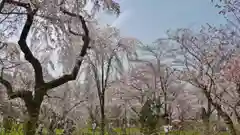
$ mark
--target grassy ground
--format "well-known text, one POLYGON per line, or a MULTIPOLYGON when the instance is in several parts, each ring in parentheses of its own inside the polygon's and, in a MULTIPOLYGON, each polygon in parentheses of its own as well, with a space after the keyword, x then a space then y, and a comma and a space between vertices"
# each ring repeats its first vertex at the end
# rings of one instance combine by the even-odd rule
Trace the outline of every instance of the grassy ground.
MULTIPOLYGON (((174 131, 170 133, 167 134, 169 135, 204 135, 201 131, 193 130, 192 131, 188 130, 189 131, 174 131)), ((13 126, 10 132, 11 133, 4 133, 4 131, 0 129, 0 135, 23 135, 22 131, 22 126, 15 126, 14 128, 13 126)), ((80 129, 75 132, 74 135, 92 135, 93 133, 92 129, 90 128, 83 128, 85 129, 80 129)), ((140 135, 140 130, 137 128, 127 128, 126 130, 126 134, 129 135, 140 135)), ((124 131, 122 129, 118 128, 114 128, 112 131, 116 133, 114 135, 120 135, 124 134, 124 131)), ((60 135, 64 132, 61 130, 56 130, 56 135, 60 135)), ((96 132, 95 130, 94 135, 100 135, 100 129, 96 129, 96 132)), ((164 135, 166 134, 162 131, 157 131, 158 135, 164 135)), ((216 135, 230 135, 227 133, 219 133, 217 134, 213 134, 216 135)), ((47 135, 47 133, 45 129, 44 131, 44 135, 47 135)), ((110 135, 109 133, 105 133, 105 135, 110 135)), ((113 133, 111 134, 112 135, 113 135, 113 133)))
MULTIPOLYGON (((200 133, 195 131, 175 131, 177 132, 168 133, 168 135, 204 135, 200 133)), ((0 131, 0 135, 22 135, 24 134, 20 131, 12 131, 12 132, 5 134, 7 133, 1 132, 0 131)), ((73 134, 76 135, 90 135, 94 133, 91 131, 92 132, 80 132, 73 134)), ((140 132, 127 132, 127 135, 140 135, 140 132)), ((220 134, 215 134, 218 135, 230 135, 227 133, 218 133, 220 134)), ((94 135, 100 135, 100 133, 98 130, 96 133, 95 131, 94 135)), ((159 132, 158 135, 165 135, 165 133, 161 132, 159 132)), ((57 132, 56 135, 61 135, 61 132, 57 132)), ((117 132, 117 135, 121 135, 121 132, 117 132)), ((107 133, 105 133, 105 135, 110 135, 107 133)), ((47 133, 44 133, 44 135, 47 135, 47 133)))

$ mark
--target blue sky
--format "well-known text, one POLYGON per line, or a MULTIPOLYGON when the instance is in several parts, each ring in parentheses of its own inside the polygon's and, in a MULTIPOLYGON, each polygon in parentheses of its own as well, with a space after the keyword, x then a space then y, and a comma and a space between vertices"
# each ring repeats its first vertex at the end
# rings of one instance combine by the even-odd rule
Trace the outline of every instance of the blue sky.
POLYGON ((198 27, 207 23, 217 25, 225 23, 225 19, 220 15, 218 15, 218 11, 211 2, 211 0, 120 0, 120 2, 122 13, 117 20, 113 17, 105 15, 100 18, 103 19, 114 26, 118 27, 121 31, 123 36, 128 36, 135 37, 145 42, 149 43, 160 37, 164 36, 165 31, 169 29, 173 29, 185 27, 186 28, 200 28, 198 27))

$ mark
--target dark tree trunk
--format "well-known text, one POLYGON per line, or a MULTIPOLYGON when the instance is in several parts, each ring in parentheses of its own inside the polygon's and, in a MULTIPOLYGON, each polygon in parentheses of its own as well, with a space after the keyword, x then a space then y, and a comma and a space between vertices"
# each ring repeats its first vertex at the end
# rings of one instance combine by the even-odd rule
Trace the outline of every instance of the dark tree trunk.
MULTIPOLYGON (((82 36, 83 44, 82 49, 79 55, 78 55, 80 59, 77 58, 75 65, 70 74, 66 74, 54 80, 47 82, 44 81, 42 67, 40 61, 36 58, 34 56, 27 44, 26 39, 27 41, 28 34, 34 21, 34 17, 39 8, 33 9, 30 3, 26 2, 7 0, 3 0, 0 4, 0 13, 5 4, 10 4, 19 7, 25 8, 27 12, 26 17, 27 17, 19 39, 18 43, 21 50, 24 54, 25 59, 31 64, 34 70, 35 88, 35 96, 32 96, 31 92, 26 90, 20 91, 14 91, 11 83, 0 76, 0 83, 4 85, 7 89, 7 93, 10 99, 19 98, 23 99, 25 103, 29 118, 25 121, 24 130, 24 135, 34 135, 36 131, 39 114, 41 104, 44 96, 48 90, 55 88, 68 82, 76 79, 82 63, 83 62, 83 58, 87 53, 89 46, 90 39, 89 36, 89 31, 85 22, 84 18, 80 15, 73 13, 69 12, 62 8, 60 8, 61 12, 69 16, 79 18, 82 25, 82 29, 84 30, 84 36, 82 36)), ((104 112, 104 96, 102 101, 103 109, 101 106, 101 112, 103 111, 102 119, 105 119, 104 112)), ((104 121, 103 126, 104 128, 104 121)))
POLYGON ((164 92, 164 116, 165 124, 169 125, 170 123, 170 118, 168 109, 167 98, 167 94, 165 90, 164 92))
POLYGON ((100 99, 100 105, 101 119, 100 125, 101 131, 100 135, 104 135, 105 131, 105 103, 104 99, 105 101, 104 94, 101 94, 100 99))
POLYGON ((211 102, 208 101, 207 107, 207 109, 208 107, 207 112, 205 108, 202 108, 202 119, 205 126, 205 130, 204 133, 206 134, 210 134, 210 117, 212 112, 211 111, 211 106, 212 106, 211 102))
POLYGON ((167 103, 167 94, 168 93, 164 92, 164 113, 166 116, 168 112, 167 103))
MULTIPOLYGON (((24 135, 34 135, 38 126, 37 127, 38 118, 40 107, 41 106, 35 106, 37 107, 31 106, 31 109, 30 107, 26 107, 28 108, 28 118, 25 122, 24 129, 24 135)), ((26 104, 30 104, 28 102, 24 103, 27 105, 25 106, 29 106, 26 104)))
POLYGON ((126 101, 125 104, 125 108, 124 113, 123 126, 123 135, 127 135, 127 133, 126 129, 128 128, 127 125, 127 114, 126 105, 126 101))
POLYGON ((37 125, 38 117, 33 116, 29 116, 28 120, 25 122, 24 133, 24 135, 35 135, 37 127, 37 125))
POLYGON ((12 118, 8 116, 5 116, 4 114, 3 118, 3 122, 2 120, 3 127, 5 130, 4 134, 5 132, 6 134, 11 132, 13 124, 12 122, 12 118))
POLYGON ((208 117, 207 119, 208 115, 205 120, 204 118, 203 121, 203 122, 205 126, 205 131, 204 132, 205 134, 209 134, 210 132, 210 121, 208 117))
POLYGON ((28 118, 25 122, 24 129, 24 135, 34 135, 36 132, 38 125, 37 126, 40 110, 40 108, 43 100, 43 96, 46 94, 42 91, 36 91, 36 95, 35 96, 29 95, 32 94, 31 93, 23 98, 23 99, 25 103, 25 105, 27 109, 28 114, 28 118))
POLYGON ((220 115, 223 119, 225 123, 228 127, 230 131, 230 134, 233 135, 237 135, 234 125, 231 119, 228 115, 228 114, 224 112, 221 110, 219 110, 219 113, 220 115))
POLYGON ((230 134, 233 135, 237 135, 236 130, 232 121, 230 117, 227 113, 222 110, 221 105, 218 104, 214 102, 213 101, 209 92, 205 89, 203 89, 203 91, 208 100, 208 102, 212 104, 212 105, 218 112, 218 113, 223 119, 225 123, 228 127, 230 131, 230 134))

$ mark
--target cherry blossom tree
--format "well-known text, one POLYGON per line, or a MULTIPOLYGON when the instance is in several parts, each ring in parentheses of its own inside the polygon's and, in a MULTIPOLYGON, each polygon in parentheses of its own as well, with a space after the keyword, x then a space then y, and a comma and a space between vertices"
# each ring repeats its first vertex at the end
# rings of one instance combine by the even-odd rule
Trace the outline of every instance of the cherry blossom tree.
POLYGON ((172 120, 169 119, 170 115, 171 102, 176 99, 178 93, 177 88, 181 89, 182 85, 178 84, 175 78, 174 73, 175 70, 173 69, 165 63, 164 58, 170 58, 169 54, 166 54, 173 50, 163 50, 160 45, 148 46, 143 46, 141 43, 140 55, 143 57, 131 57, 129 58, 131 66, 129 70, 122 76, 121 80, 122 84, 121 86, 123 97, 133 97, 129 102, 130 107, 132 111, 136 113, 143 129, 149 129, 148 131, 154 132, 158 125, 161 120, 166 121, 162 123, 168 123, 172 120), (149 106, 153 107, 153 110, 149 110, 149 106), (152 111, 157 113, 157 115, 151 113, 152 111), (150 118, 150 115, 154 116, 150 118), (145 118, 149 116, 149 118, 145 118))
POLYGON ((212 111, 212 106, 217 110, 219 115, 223 118, 225 122, 228 126, 231 132, 231 134, 236 135, 236 130, 235 130, 233 121, 231 119, 229 110, 224 109, 223 105, 227 105, 222 102, 225 101, 232 104, 236 98, 228 97, 233 94, 232 91, 227 91, 232 85, 225 80, 221 73, 223 69, 222 67, 227 60, 231 58, 234 53, 232 48, 234 48, 236 44, 229 44, 230 41, 234 39, 230 37, 228 31, 224 31, 221 29, 217 29, 213 27, 209 26, 210 27, 203 27, 200 33, 195 33, 188 29, 180 29, 174 34, 169 34, 171 39, 172 39, 180 45, 180 50, 183 52, 180 52, 183 56, 182 60, 176 60, 177 63, 181 63, 184 65, 180 71, 182 72, 181 80, 185 81, 199 89, 203 92, 207 100, 211 104, 208 104, 208 110, 209 116, 212 111), (229 38, 224 38, 228 36, 229 38))
MULTIPOLYGON (((25 125, 24 131, 26 135, 31 135, 35 134, 39 113, 40 107, 44 98, 48 91, 68 82, 76 79, 79 71, 84 59, 83 58, 87 53, 90 43, 90 39, 93 35, 91 29, 93 29, 88 22, 87 18, 91 18, 83 9, 83 7, 86 3, 86 1, 82 1, 75 3, 75 1, 26 1, 2 0, 0 4, 1 21, 2 25, 7 29, 1 29, 1 33, 12 36, 13 32, 16 36, 20 32, 18 43, 18 47, 24 55, 24 58, 33 69, 28 71, 28 73, 32 73, 32 77, 34 78, 34 82, 30 80, 31 88, 15 88, 13 84, 3 76, 0 77, 1 84, 5 86, 9 99, 19 98, 23 100, 26 106, 28 114, 28 118, 25 125), (45 48, 54 48, 54 51, 58 46, 62 52, 66 47, 70 47, 74 44, 70 40, 71 35, 82 37, 82 41, 74 43, 82 48, 77 57, 74 65, 70 73, 66 73, 55 79, 45 81, 44 67, 35 53, 33 53, 31 46, 39 50, 43 49, 46 51, 50 51, 45 48), (45 44, 45 46, 38 48, 37 44, 45 44), (80 31, 72 31, 73 26, 80 31), (18 30, 23 26, 20 24, 24 24, 22 30, 18 30), (31 33, 30 42, 29 37, 31 33)), ((109 9, 112 8, 111 1, 106 1, 109 9)), ((48 63, 52 63, 49 60, 48 63)))
POLYGON ((127 54, 128 54, 126 50, 131 51, 129 52, 133 52, 136 50, 130 50, 134 44, 124 44, 124 42, 128 42, 128 43, 136 39, 120 38, 119 33, 115 28, 107 28, 99 33, 99 35, 97 35, 97 39, 93 44, 92 50, 88 55, 89 69, 87 73, 87 78, 91 80, 92 78, 93 82, 96 86, 97 93, 100 105, 101 123, 100 121, 101 133, 102 135, 104 134, 105 122, 105 95, 106 91, 110 86, 111 88, 111 82, 113 82, 119 74, 119 73, 123 72, 124 68, 122 59, 119 57, 122 57, 127 54), (90 73, 93 76, 89 76, 90 73), (93 45, 96 44, 98 45, 93 45))
MULTIPOLYGON (((144 92, 141 94, 145 96, 148 98, 152 98, 162 97, 161 102, 163 102, 164 106, 164 114, 167 118, 169 108, 171 103, 175 98, 177 94, 176 90, 176 86, 180 88, 180 84, 178 85, 176 81, 175 74, 174 76, 175 69, 174 69, 167 65, 166 61, 171 60, 173 52, 175 48, 170 49, 166 48, 164 48, 164 42, 160 42, 160 39, 156 44, 150 45, 140 45, 140 49, 142 56, 141 58, 130 59, 131 62, 134 62, 135 65, 131 71, 130 80, 130 87, 131 87, 141 92, 144 92)), ((146 101, 142 101, 140 102, 144 102, 146 101)))
MULTIPOLYGON (((238 77, 239 79, 238 70, 238 59, 237 61, 239 50, 239 43, 238 45, 239 39, 239 24, 240 26, 239 17, 239 1, 235 0, 227 0, 225 1, 212 1, 215 5, 215 7, 219 9, 219 14, 223 15, 226 19, 227 23, 227 28, 226 28, 220 33, 225 33, 225 37, 223 40, 229 39, 227 40, 230 41, 225 43, 228 44, 233 44, 234 46, 234 56, 232 56, 228 61, 227 60, 223 66, 223 71, 222 71, 224 78, 225 76, 226 81, 230 81, 230 84, 232 84, 234 88, 232 88, 236 93, 237 97, 239 98, 239 86, 238 77)), ((230 106, 234 111, 239 123, 238 104, 239 99, 234 102, 230 106)))

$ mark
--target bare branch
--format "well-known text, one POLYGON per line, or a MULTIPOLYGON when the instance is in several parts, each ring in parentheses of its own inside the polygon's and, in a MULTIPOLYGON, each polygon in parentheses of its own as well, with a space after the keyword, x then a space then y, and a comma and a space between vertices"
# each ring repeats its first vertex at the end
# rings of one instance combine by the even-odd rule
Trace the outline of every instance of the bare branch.
POLYGON ((71 30, 71 28, 69 28, 69 33, 73 34, 75 36, 84 36, 84 34, 75 32, 76 31, 71 30))
POLYGON ((10 11, 12 12, 6 12, 8 13, 2 12, 0 14, 7 15, 8 15, 6 18, 10 15, 14 15, 12 14, 19 15, 27 15, 27 13, 21 12, 16 12, 10 11))
MULTIPOLYGON (((25 23, 19 39, 18 43, 22 52, 23 52, 26 60, 33 66, 35 74, 35 87, 38 87, 45 83, 44 82, 43 76, 42 67, 38 59, 34 57, 26 42, 27 37, 33 23, 35 13, 37 12, 37 9, 32 10, 29 3, 25 3, 17 1, 9 0, 5 0, 1 3, 0 8, 1 9, 2 9, 4 5, 5 2, 9 4, 10 4, 21 7, 25 8, 27 11, 27 19, 25 23)), ((19 13, 17 14, 22 14, 20 13, 19 13)))
POLYGON ((33 92, 24 90, 21 90, 14 92, 11 94, 9 96, 10 99, 19 98, 23 99, 27 98, 31 98, 32 93, 33 92))
POLYGON ((21 1, 7 0, 3 0, 5 1, 9 4, 10 4, 21 7, 25 8, 28 12, 31 12, 31 8, 29 3, 19 2, 21 1))
POLYGON ((0 13, 4 7, 4 5, 6 1, 7 0, 2 0, 2 2, 0 4, 0 13))
POLYGON ((63 97, 55 96, 49 96, 48 94, 44 95, 48 97, 46 98, 58 99, 63 100, 64 98, 63 97))
POLYGON ((7 94, 10 95, 13 93, 13 89, 11 83, 8 81, 2 78, 4 77, 0 76, 0 83, 5 86, 5 87, 7 90, 7 94))
POLYGON ((91 61, 90 60, 91 68, 93 71, 94 75, 94 79, 96 83, 98 94, 99 98, 101 94, 102 93, 100 83, 100 79, 98 74, 96 65, 93 65, 95 64, 91 61))
POLYGON ((27 18, 27 19, 24 26, 21 34, 18 43, 20 47, 20 48, 24 54, 26 60, 33 66, 35 74, 35 87, 40 87, 43 83, 44 85, 43 74, 42 67, 38 59, 34 57, 26 42, 27 37, 33 22, 34 16, 37 10, 33 10, 33 11, 28 13, 27 18))
POLYGON ((29 92, 32 93, 29 91, 19 90, 15 92, 13 90, 12 84, 10 82, 3 78, 3 74, 2 76, 3 72, 0 77, 0 83, 5 86, 5 87, 7 91, 7 96, 8 94, 9 99, 22 98, 26 97, 26 96, 29 92))
POLYGON ((89 35, 89 31, 87 27, 85 19, 80 15, 75 14, 67 11, 62 8, 61 9, 61 10, 63 13, 73 17, 78 17, 80 19, 82 26, 82 27, 84 31, 84 36, 82 36, 82 39, 84 43, 81 51, 79 55, 79 59, 77 59, 74 67, 72 71, 72 73, 63 75, 63 76, 55 80, 49 82, 43 87, 48 90, 59 86, 65 83, 76 79, 77 76, 80 69, 81 65, 83 61, 83 57, 86 55, 88 47, 89 47, 90 40, 89 35))
MULTIPOLYGON (((111 65, 112 67, 112 60, 114 57, 114 53, 115 55, 114 51, 119 47, 119 45, 115 48, 114 48, 111 54, 109 59, 108 60, 107 65, 108 63, 106 73, 106 77, 104 81, 104 86, 103 84, 104 88, 105 89, 106 89, 109 76, 111 65)), ((103 61, 102 65, 104 63, 103 61)), ((103 81, 103 80, 102 79, 102 81, 103 81)))
POLYGON ((65 116, 70 112, 76 107, 80 105, 82 103, 88 100, 82 100, 76 103, 69 109, 65 111, 64 110, 63 117, 65 116))

